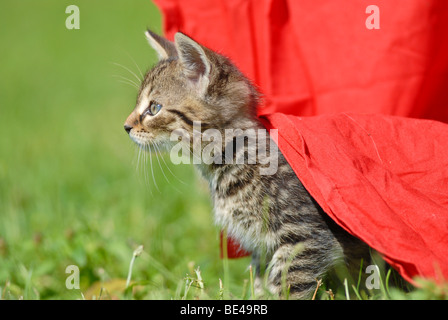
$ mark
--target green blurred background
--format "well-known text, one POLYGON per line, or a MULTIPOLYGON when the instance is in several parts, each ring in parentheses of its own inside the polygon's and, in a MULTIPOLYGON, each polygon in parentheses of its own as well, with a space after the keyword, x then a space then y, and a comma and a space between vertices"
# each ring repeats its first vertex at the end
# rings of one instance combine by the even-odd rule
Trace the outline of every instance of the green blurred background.
POLYGON ((103 286, 103 298, 124 298, 123 283, 127 277, 133 250, 142 244, 145 252, 134 262, 132 277, 138 284, 130 298, 157 299, 182 298, 185 294, 185 282, 199 265, 205 284, 205 297, 214 298, 220 294, 219 279, 224 279, 228 295, 233 291, 240 294, 249 275, 246 268, 249 263, 247 258, 229 262, 219 260, 219 231, 213 224, 208 191, 191 166, 170 164, 169 158, 151 161, 158 189, 154 186, 149 160, 144 168, 141 161, 139 166, 137 149, 123 129, 124 121, 134 106, 137 90, 122 77, 137 81, 127 68, 139 76, 139 67, 144 72, 155 62, 156 57, 147 43, 143 33, 146 28, 161 33, 161 16, 156 6, 149 0, 118 1, 10 0, 0 2, 0 299, 76 299, 99 294, 99 288, 103 286), (68 290, 65 285, 67 275, 64 271, 68 265, 77 265, 80 270, 80 289, 68 290), (80 11, 80 29, 68 30, 65 24, 67 17, 66 6, 76 4, 80 11))

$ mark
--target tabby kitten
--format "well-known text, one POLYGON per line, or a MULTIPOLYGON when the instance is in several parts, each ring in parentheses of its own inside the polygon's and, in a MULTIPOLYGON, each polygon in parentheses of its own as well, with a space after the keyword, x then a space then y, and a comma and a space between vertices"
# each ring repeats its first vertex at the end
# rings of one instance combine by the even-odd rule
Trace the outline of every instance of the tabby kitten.
MULTIPOLYGON (((244 141, 251 140, 247 132, 256 132, 264 128, 256 116, 256 108, 258 104, 258 93, 249 80, 225 57, 201 45, 182 33, 176 33, 174 43, 150 31, 146 31, 146 37, 159 56, 159 62, 146 75, 139 91, 136 106, 123 125, 131 139, 141 146, 163 145, 169 150, 176 142, 171 137, 174 131, 181 131, 185 135, 204 134, 206 130, 212 128, 221 133, 224 138, 213 151, 213 162, 201 162, 196 165, 209 184, 214 207, 215 222, 241 244, 244 249, 252 253, 253 261, 257 274, 257 287, 267 289, 274 294, 283 295, 287 291, 289 296, 297 298, 309 298, 315 290, 316 280, 321 278, 338 262, 358 259, 369 251, 365 245, 345 232, 326 215, 305 189, 279 150, 271 147, 265 152, 257 152, 255 164, 244 161, 227 161, 241 158, 247 160, 249 153, 261 145, 275 146, 269 135, 256 141, 255 145, 247 143, 237 145, 238 134, 228 137, 224 129, 240 129, 240 135, 246 134, 244 141), (277 169, 269 174, 263 174, 261 169, 269 167, 275 159, 277 169), (201 129, 194 131, 195 122, 200 122, 201 129)), ((201 140, 197 149, 190 140, 185 145, 194 156, 200 156, 207 144, 201 140)))

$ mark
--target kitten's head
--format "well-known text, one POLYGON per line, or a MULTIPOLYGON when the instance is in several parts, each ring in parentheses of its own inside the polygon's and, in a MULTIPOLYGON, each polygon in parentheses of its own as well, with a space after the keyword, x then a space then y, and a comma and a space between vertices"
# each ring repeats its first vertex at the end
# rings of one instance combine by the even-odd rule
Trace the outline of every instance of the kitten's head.
POLYGON ((192 134, 193 130, 193 121, 200 122, 202 130, 210 128, 221 130, 229 128, 246 128, 255 118, 255 110, 257 102, 257 92, 251 84, 227 58, 201 45, 183 33, 176 33, 174 43, 148 30, 145 34, 150 44, 155 50, 159 57, 159 61, 152 69, 148 71, 141 85, 135 108, 127 119, 124 126, 133 141, 142 146, 157 144, 169 144, 171 134, 174 130, 183 129, 192 134))

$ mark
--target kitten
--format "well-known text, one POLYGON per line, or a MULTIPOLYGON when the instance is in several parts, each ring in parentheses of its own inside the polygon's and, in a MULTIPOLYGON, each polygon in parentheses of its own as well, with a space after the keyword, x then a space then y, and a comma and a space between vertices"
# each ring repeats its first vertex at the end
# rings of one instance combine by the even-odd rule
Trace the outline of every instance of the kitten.
MULTIPOLYGON (((245 250, 251 252, 257 276, 257 287, 281 296, 287 294, 296 298, 310 298, 316 287, 316 280, 321 278, 340 261, 355 261, 368 256, 368 247, 335 224, 322 210, 305 189, 279 150, 275 146, 269 135, 259 135, 265 129, 255 115, 258 102, 258 92, 248 79, 225 57, 201 45, 182 33, 176 33, 174 43, 150 31, 146 31, 146 37, 159 56, 159 62, 147 73, 139 91, 136 106, 123 125, 131 139, 141 146, 163 145, 169 150, 179 142, 172 139, 173 132, 180 132, 179 137, 183 138, 206 133, 210 128, 221 134, 222 140, 215 140, 210 156, 213 161, 202 161, 196 165, 209 184, 214 207, 215 222, 242 245, 245 250), (276 161, 275 169, 267 174, 262 171, 272 165, 276 161), (241 129, 232 135, 226 135, 226 129, 241 129), (260 151, 264 145, 269 146, 265 152, 256 152, 255 162, 253 150, 260 151), (241 136, 246 143, 237 143, 241 136), (266 270, 264 278, 261 270, 266 270)), ((201 157, 212 139, 203 139, 195 142, 187 138, 182 143, 194 157, 201 157)))

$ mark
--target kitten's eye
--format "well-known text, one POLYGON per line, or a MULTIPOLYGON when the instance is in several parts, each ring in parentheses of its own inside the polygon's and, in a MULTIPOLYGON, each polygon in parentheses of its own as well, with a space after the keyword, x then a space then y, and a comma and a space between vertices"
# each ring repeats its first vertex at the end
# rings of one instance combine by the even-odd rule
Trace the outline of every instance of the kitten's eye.
POLYGON ((154 102, 153 103, 152 102, 150 106, 150 110, 152 114, 152 115, 156 115, 160 110, 162 107, 162 105, 154 102))
POLYGON ((149 106, 146 110, 145 113, 146 113, 152 116, 156 115, 160 110, 162 107, 162 105, 156 102, 152 101, 151 101, 149 106))

